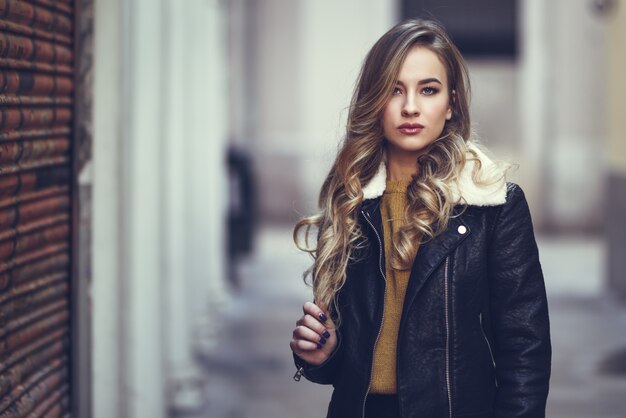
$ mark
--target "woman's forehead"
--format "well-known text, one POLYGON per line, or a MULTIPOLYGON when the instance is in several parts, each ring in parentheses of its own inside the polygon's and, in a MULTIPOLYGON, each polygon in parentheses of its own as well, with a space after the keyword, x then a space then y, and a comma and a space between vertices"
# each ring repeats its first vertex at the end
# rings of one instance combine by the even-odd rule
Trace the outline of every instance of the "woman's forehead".
POLYGON ((441 84, 447 84, 447 73, 445 67, 436 53, 426 47, 420 46, 415 46, 409 51, 402 64, 398 76, 398 81, 403 83, 422 84, 430 80, 434 79, 438 80, 441 84))

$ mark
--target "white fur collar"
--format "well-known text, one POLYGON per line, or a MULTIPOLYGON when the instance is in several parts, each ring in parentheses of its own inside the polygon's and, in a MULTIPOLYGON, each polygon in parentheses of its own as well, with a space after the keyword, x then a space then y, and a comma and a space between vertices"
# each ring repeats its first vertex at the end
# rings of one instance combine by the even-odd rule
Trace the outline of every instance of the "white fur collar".
MULTIPOLYGON (((468 142, 468 148, 476 153, 481 163, 481 167, 478 174, 479 184, 473 181, 472 173, 475 165, 474 156, 468 155, 466 164, 462 171, 459 179, 453 187, 453 197, 455 201, 477 206, 491 206, 504 204, 506 200, 506 193, 507 191, 505 177, 506 166, 493 161, 487 156, 474 143, 468 142)), ((380 166, 374 176, 363 189, 363 193, 364 199, 373 199, 383 195, 386 187, 387 176, 385 163, 381 162, 380 166)))

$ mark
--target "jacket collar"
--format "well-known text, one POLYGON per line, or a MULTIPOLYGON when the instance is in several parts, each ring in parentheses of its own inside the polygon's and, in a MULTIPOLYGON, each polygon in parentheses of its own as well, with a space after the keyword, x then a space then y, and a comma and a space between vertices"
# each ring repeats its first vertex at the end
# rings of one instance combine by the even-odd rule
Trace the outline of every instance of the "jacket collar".
MULTIPOLYGON (((467 149, 475 152, 480 162, 480 169, 477 174, 478 184, 473 179, 473 172, 476 162, 474 156, 468 152, 466 163, 457 182, 452 185, 453 199, 457 202, 477 206, 492 206, 505 204, 507 190, 505 176, 506 166, 493 161, 474 143, 468 142, 467 149)), ((386 187, 387 176, 385 163, 382 161, 376 173, 363 189, 364 200, 375 199, 383 195, 386 187)))

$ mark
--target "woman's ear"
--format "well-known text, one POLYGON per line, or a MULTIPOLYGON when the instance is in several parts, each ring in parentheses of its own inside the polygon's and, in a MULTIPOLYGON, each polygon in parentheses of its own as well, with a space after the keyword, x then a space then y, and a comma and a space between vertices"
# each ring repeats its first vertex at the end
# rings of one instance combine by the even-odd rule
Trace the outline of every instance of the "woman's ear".
POLYGON ((450 101, 446 116, 446 120, 450 120, 452 118, 453 110, 454 106, 456 102, 456 91, 454 90, 452 90, 451 94, 450 101))

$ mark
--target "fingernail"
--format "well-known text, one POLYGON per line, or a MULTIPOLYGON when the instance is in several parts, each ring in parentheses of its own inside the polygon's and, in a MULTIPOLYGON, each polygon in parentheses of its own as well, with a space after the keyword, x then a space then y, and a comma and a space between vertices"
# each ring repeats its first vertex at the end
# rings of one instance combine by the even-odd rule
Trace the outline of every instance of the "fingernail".
POLYGON ((325 314, 322 311, 319 315, 319 317, 322 322, 326 322, 327 318, 325 314))
POLYGON ((321 349, 322 347, 323 346, 319 343, 317 343, 316 347, 317 349, 321 349))
POLYGON ((319 341, 319 343, 323 345, 327 342, 325 338, 323 337, 321 337, 319 341))
POLYGON ((325 330, 322 335, 324 336, 322 337, 328 338, 330 337, 330 333, 326 330, 325 330))

